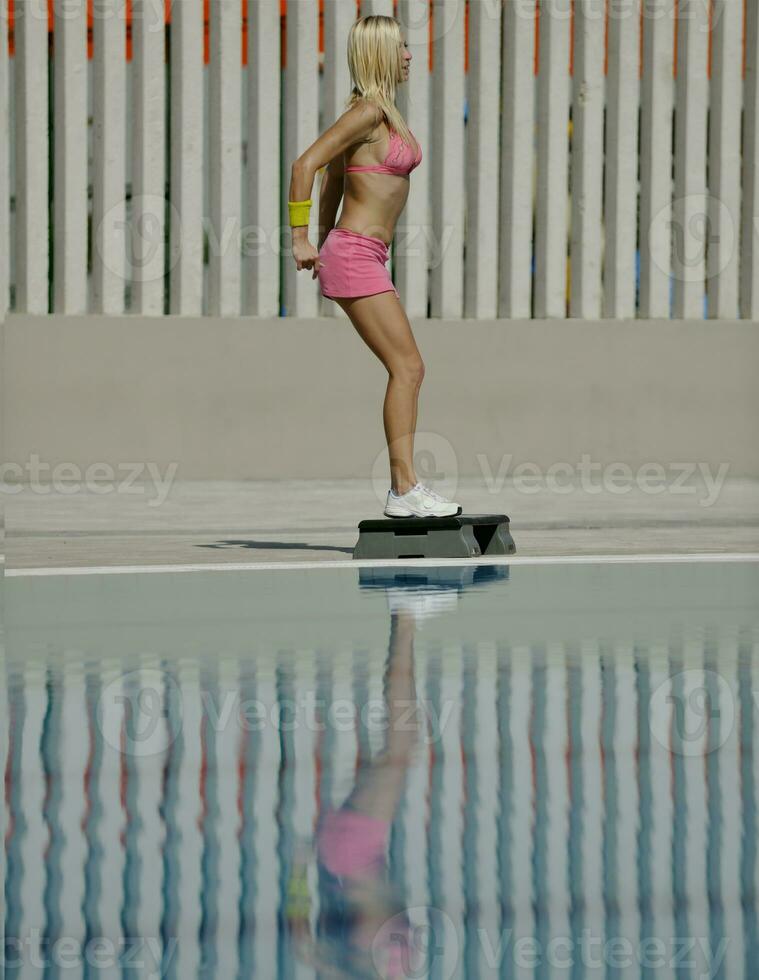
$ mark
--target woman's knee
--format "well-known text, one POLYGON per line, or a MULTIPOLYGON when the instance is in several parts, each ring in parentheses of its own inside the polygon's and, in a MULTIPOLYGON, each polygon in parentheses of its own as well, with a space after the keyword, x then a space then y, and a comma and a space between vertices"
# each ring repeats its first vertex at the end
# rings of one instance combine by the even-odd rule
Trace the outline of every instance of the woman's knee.
POLYGON ((412 387, 418 388, 422 383, 425 372, 425 365, 420 355, 405 359, 391 366, 389 372, 391 379, 412 387))

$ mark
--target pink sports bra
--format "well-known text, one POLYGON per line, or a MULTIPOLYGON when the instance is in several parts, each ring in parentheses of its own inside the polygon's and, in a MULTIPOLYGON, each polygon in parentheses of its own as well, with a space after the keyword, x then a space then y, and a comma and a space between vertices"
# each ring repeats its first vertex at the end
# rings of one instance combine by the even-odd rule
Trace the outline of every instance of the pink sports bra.
POLYGON ((402 140, 399 134, 392 130, 389 134, 390 138, 390 146, 386 157, 383 163, 379 165, 363 166, 349 166, 345 168, 345 172, 374 172, 405 176, 418 166, 422 159, 421 145, 417 141, 418 155, 414 157, 412 148, 402 140))

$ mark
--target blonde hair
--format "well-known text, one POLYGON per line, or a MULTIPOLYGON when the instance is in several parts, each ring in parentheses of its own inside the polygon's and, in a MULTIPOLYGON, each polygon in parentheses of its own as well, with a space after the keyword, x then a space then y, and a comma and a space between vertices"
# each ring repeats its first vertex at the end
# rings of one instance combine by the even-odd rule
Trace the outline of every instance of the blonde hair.
POLYGON ((396 85, 402 76, 402 54, 401 47, 403 40, 399 23, 394 17, 381 15, 371 15, 356 19, 350 28, 347 45, 348 64, 353 86, 351 94, 345 104, 347 110, 361 100, 371 102, 382 111, 389 127, 401 136, 407 144, 411 143, 412 137, 406 122, 395 104, 396 85))

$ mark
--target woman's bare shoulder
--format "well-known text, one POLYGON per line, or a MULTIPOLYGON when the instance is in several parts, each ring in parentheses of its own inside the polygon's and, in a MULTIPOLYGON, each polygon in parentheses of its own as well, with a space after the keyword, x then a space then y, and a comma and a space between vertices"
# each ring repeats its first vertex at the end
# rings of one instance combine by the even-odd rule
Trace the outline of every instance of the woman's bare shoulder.
POLYGON ((353 104, 346 111, 345 115, 350 113, 358 120, 365 124, 375 127, 384 121, 385 115, 384 111, 377 104, 366 98, 355 99, 353 104))

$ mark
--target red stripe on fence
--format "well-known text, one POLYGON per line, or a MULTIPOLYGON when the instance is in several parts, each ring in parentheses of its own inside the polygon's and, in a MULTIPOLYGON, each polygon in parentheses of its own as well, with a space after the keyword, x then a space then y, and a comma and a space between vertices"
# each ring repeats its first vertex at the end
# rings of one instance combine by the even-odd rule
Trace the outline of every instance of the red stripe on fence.
MULTIPOLYGON (((196 0, 203 3, 204 38, 203 51, 204 63, 209 64, 210 50, 209 40, 210 28, 210 0, 196 0)), ((242 65, 247 66, 248 30, 248 12, 250 0, 241 0, 242 36, 242 65)), ((8 0, 8 50, 10 58, 15 56, 15 0, 8 0)), ((282 69, 286 66, 286 20, 287 0, 280 0, 280 32, 282 69)), ((128 62, 132 59, 132 0, 126 0, 126 23, 125 52, 128 62)), ((429 0, 429 40, 428 67, 432 72, 434 55, 434 0, 429 0)), ((87 0, 87 47, 88 59, 93 57, 93 0, 87 0)), ((745 78, 747 61, 747 0, 743 0, 742 61, 742 77, 745 78)), ((539 69, 540 31, 540 0, 536 0, 536 21, 534 67, 535 75, 539 69)), ((709 27, 707 77, 712 78, 712 37, 714 0, 709 0, 709 27)), ((321 55, 324 51, 324 0, 318 0, 318 50, 321 55)), ((677 44, 679 9, 679 0, 674 0, 675 25, 674 30, 673 77, 677 76, 677 44)), ((467 0, 465 11, 465 72, 469 71, 469 0, 467 0)), ((51 46, 54 33, 54 0, 48 0, 48 28, 51 46)), ((638 75, 642 77, 644 13, 641 3, 641 33, 638 75)), ((606 24, 604 72, 608 72, 608 0, 605 0, 606 24)), ((574 43, 574 30, 570 34, 569 73, 573 73, 574 43)), ((165 24, 171 25, 171 0, 164 0, 165 24)), ((575 0, 571 0, 571 23, 573 26, 575 0)), ((357 18, 360 12, 360 0, 355 0, 357 18)), ((394 12, 397 16, 397 0, 393 0, 394 12)))

